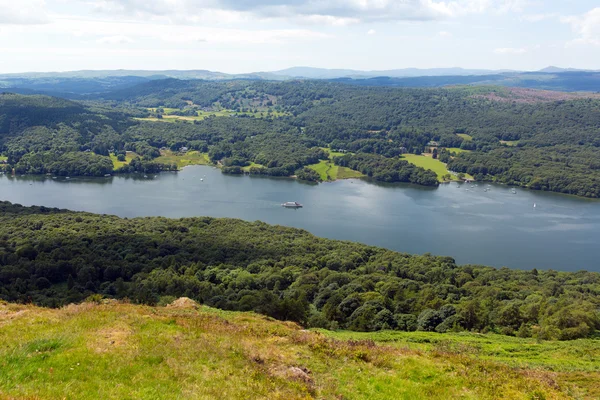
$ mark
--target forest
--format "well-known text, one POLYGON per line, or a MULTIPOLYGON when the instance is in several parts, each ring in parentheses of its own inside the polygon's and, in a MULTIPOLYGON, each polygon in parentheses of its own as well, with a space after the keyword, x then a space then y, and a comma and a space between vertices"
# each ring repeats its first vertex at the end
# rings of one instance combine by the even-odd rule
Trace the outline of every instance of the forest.
MULTIPOLYGON (((163 147, 175 151, 183 147, 209 154, 211 160, 226 173, 248 173, 282 176, 299 176, 314 179, 304 168, 327 158, 323 148, 345 151, 349 156, 337 161, 376 180, 434 185, 430 174, 422 168, 404 164, 400 157, 404 153, 421 154, 436 146, 449 170, 472 175, 481 181, 494 181, 531 188, 597 198, 600 175, 600 97, 593 93, 566 93, 494 86, 462 86, 425 89, 365 86, 335 82, 302 80, 279 82, 246 80, 214 81, 165 79, 149 81, 122 89, 105 92, 85 101, 71 101, 47 96, 0 94, 0 153, 18 173, 54 173, 64 156, 74 152, 91 152, 101 157, 133 150, 141 157, 138 163, 152 163, 163 147), (179 115, 193 119, 165 122, 152 118, 160 107, 170 107, 172 116, 179 115), (448 147, 466 150, 459 153, 445 152, 448 147)), ((67 173, 101 175, 109 163, 87 155, 82 167, 67 173)), ((119 172, 137 171, 139 167, 129 167, 119 172)), ((162 166, 154 169, 169 169, 173 166, 162 166)))
POLYGON ((152 217, 130 219, 38 207, 28 207, 0 202, 0 300, 56 307, 97 295, 145 304, 163 304, 176 297, 187 296, 203 304, 227 310, 253 311, 279 319, 295 321, 305 326, 366 331, 386 329, 445 332, 454 331, 494 332, 514 336, 565 340, 593 336, 600 330, 600 274, 584 271, 574 272, 498 269, 476 265, 458 266, 452 258, 428 255, 411 255, 356 243, 317 238, 304 230, 238 220, 203 217, 179 219, 152 217))

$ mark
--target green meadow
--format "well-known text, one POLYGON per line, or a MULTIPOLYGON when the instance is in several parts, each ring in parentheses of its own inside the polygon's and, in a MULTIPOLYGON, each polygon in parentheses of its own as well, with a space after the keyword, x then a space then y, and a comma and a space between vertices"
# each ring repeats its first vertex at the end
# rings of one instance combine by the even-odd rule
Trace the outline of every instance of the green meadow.
POLYGON ((242 170, 243 170, 247 172, 252 168, 254 167, 259 168, 264 168, 264 166, 263 165, 252 162, 251 161, 249 165, 242 168, 242 170))
POLYGON ((176 164, 180 169, 186 166, 193 165, 206 165, 211 164, 207 153, 201 153, 197 151, 190 151, 184 154, 176 153, 170 150, 161 151, 161 156, 155 159, 156 162, 166 164, 176 164))
POLYGON ((401 157, 410 163, 428 170, 431 170, 436 173, 437 177, 440 182, 444 181, 443 176, 450 173, 447 169, 445 164, 440 161, 429 156, 410 154, 405 154, 401 157))
POLYGON ((331 149, 323 147, 322 149, 329 153, 329 160, 322 160, 318 163, 307 166, 314 170, 319 174, 322 181, 333 181, 339 179, 359 178, 365 176, 359 172, 346 167, 341 167, 334 164, 333 157, 342 156, 346 153, 332 151, 331 149))
MULTIPOLYGON (((443 176, 450 173, 446 167, 446 164, 440 161, 429 156, 422 155, 408 154, 403 154, 402 158, 414 165, 421 167, 425 169, 431 170, 436 173, 437 177, 440 182, 444 182, 443 176)), ((468 174, 464 174, 467 179, 473 179, 473 177, 468 174)), ((459 180, 454 175, 451 180, 459 180)))
POLYGON ((467 141, 472 141, 473 139, 473 137, 467 134, 458 134, 456 135, 462 138, 467 141))
POLYGON ((277 321, 257 314, 221 311, 180 299, 166 307, 142 306, 99 300, 55 309, 0 303, 0 398, 13 399, 252 399, 565 399, 573 398, 591 399, 600 397, 600 379, 598 357, 599 341, 543 342, 488 335, 380 332, 364 333, 309 331, 293 323, 277 321))
POLYGON ((126 154, 126 160, 124 161, 119 161, 115 155, 110 153, 110 157, 113 163, 113 169, 116 170, 123 166, 128 164, 134 159, 139 156, 135 152, 127 151, 126 154))
MULTIPOLYGON (((276 118, 287 115, 289 115, 289 113, 272 110, 268 111, 262 110, 243 112, 239 112, 232 110, 224 109, 212 111, 197 110, 198 116, 184 116, 174 115, 173 113, 182 110, 171 108, 162 108, 164 112, 161 118, 152 117, 142 118, 135 118, 136 120, 158 122, 163 122, 194 121, 198 120, 199 121, 212 116, 217 117, 249 116, 257 118, 268 118, 266 117, 276 118)), ((157 108, 148 108, 147 110, 152 113, 156 113, 157 108)))
POLYGON ((458 154, 466 152, 470 152, 472 150, 467 150, 459 148, 453 147, 449 148, 446 148, 447 151, 451 153, 458 154))

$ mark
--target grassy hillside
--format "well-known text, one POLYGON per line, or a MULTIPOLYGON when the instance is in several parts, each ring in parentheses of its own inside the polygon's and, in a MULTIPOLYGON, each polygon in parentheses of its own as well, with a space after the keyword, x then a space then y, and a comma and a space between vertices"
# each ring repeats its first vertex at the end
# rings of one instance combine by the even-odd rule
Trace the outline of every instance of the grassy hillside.
POLYGON ((557 357, 575 362, 571 367, 549 364, 516 366, 493 353, 485 357, 471 350, 478 345, 504 348, 535 345, 529 341, 484 335, 468 335, 467 340, 457 341, 452 345, 435 339, 449 336, 430 333, 404 333, 404 343, 386 342, 384 334, 354 334, 307 331, 292 323, 280 322, 251 313, 226 312, 206 307, 196 308, 191 302, 179 300, 169 307, 151 307, 111 302, 103 304, 86 303, 55 309, 0 303, 0 398, 21 399, 120 399, 125 398, 148 399, 313 399, 537 399, 598 398, 598 364, 579 364, 577 359, 594 348, 597 357, 598 342, 588 341, 570 342, 570 352, 555 352, 551 344, 541 344, 537 351, 548 358, 557 357), (405 345, 412 340, 431 343, 426 346, 405 345))

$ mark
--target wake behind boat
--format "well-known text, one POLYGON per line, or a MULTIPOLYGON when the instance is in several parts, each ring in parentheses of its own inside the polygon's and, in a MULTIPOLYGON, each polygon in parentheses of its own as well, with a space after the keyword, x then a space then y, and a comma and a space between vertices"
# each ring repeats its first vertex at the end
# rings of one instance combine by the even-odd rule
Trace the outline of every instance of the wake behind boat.
POLYGON ((288 208, 302 208, 303 206, 303 205, 299 203, 294 201, 295 202, 286 202, 280 205, 283 207, 288 208))

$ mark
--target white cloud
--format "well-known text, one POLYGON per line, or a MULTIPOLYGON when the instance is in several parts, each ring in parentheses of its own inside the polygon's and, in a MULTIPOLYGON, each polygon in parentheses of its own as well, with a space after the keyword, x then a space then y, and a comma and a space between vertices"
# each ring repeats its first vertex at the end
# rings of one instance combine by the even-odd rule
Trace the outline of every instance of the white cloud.
POLYGON ((495 50, 494 48, 494 53, 499 54, 513 54, 511 55, 523 54, 527 52, 528 51, 524 48, 496 48, 495 50))
POLYGON ((256 30, 187 25, 181 25, 153 22, 144 23, 132 21, 110 21, 94 19, 80 19, 75 17, 57 18, 55 22, 39 27, 33 26, 26 29, 27 33, 42 35, 46 32, 51 31, 55 34, 61 34, 96 40, 99 43, 110 44, 140 42, 150 39, 154 42, 175 43, 187 43, 191 44, 200 42, 244 44, 287 43, 291 41, 310 41, 330 37, 326 34, 306 29, 260 29, 256 30), (102 36, 107 32, 113 33, 109 36, 102 36))
POLYGON ((519 19, 529 22, 538 22, 559 17, 559 13, 548 13, 544 14, 532 14, 524 15, 519 19))
POLYGON ((45 9, 45 2, 42 0, 22 0, 18 1, 10 0, 0 0, 0 24, 22 25, 37 24, 42 24, 48 22, 48 18, 45 9))
POLYGON ((440 31, 439 33, 438 31, 438 36, 440 37, 447 38, 445 37, 450 37, 453 35, 449 32, 447 31, 440 31))
POLYGON ((376 34, 376 30, 372 29, 371 29, 366 33, 369 35, 374 35, 376 34))
POLYGON ((580 16, 575 16, 565 17, 561 19, 562 22, 570 24, 572 29, 578 36, 575 40, 571 41, 569 45, 585 44, 590 45, 600 46, 600 7, 593 9, 586 13, 580 16))
POLYGON ((194 19, 206 12, 228 12, 230 18, 243 18, 249 16, 268 19, 285 19, 302 23, 315 23, 341 26, 353 23, 373 21, 424 21, 451 18, 466 14, 483 13, 489 11, 497 12, 520 11, 523 0, 156 0, 152 1, 142 0, 97 0, 92 3, 95 11, 112 14, 123 14, 131 16, 150 16, 183 20, 194 19))
POLYGON ((314 15, 300 15, 293 17, 293 21, 300 24, 311 25, 318 25, 341 26, 346 26, 360 22, 360 20, 355 18, 338 17, 334 16, 313 14, 314 15))
POLYGON ((98 43, 101 44, 123 44, 132 43, 135 41, 129 37, 121 35, 116 35, 114 36, 109 36, 103 37, 95 41, 98 43))

